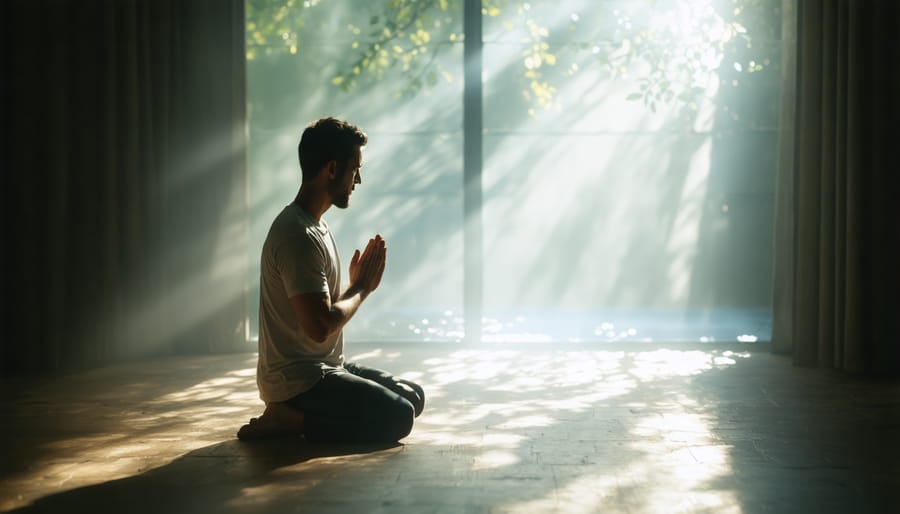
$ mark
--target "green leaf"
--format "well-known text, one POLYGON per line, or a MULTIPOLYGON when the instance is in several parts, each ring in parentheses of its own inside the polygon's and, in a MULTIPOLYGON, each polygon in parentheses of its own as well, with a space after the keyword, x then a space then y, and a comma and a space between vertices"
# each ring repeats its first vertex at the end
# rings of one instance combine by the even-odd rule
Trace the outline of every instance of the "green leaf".
POLYGON ((631 101, 640 99, 644 95, 641 93, 638 92, 630 94, 626 97, 626 100, 631 101))
POLYGON ((375 15, 370 18, 370 25, 374 25, 378 23, 380 18, 379 16, 375 15))

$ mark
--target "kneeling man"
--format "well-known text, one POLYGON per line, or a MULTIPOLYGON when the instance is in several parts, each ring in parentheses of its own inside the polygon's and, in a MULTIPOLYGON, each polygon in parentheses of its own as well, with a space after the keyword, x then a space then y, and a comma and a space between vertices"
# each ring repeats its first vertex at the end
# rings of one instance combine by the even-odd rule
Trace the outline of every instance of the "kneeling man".
POLYGON ((257 385, 266 407, 262 415, 252 419, 237 432, 238 439, 245 440, 296 434, 313 441, 356 442, 393 442, 407 436, 424 406, 424 391, 416 383, 396 378, 385 372, 344 361, 342 327, 350 320, 361 304, 379 286, 386 263, 386 247, 381 235, 373 236, 362 251, 356 250, 350 262, 348 287, 341 293, 341 267, 335 242, 323 215, 332 205, 346 209, 355 186, 361 183, 361 149, 367 142, 367 136, 355 125, 333 118, 322 118, 311 123, 303 132, 298 148, 302 182, 296 198, 280 212, 272 224, 264 244, 261 259, 257 385))

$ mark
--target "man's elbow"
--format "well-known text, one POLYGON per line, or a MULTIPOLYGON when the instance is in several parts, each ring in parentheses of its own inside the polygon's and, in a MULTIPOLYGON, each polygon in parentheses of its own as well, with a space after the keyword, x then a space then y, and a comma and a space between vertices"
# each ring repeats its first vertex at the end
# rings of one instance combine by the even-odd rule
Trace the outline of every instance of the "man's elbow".
POLYGON ((325 342, 332 334, 340 329, 340 324, 334 323, 323 322, 316 325, 314 333, 310 335, 313 341, 320 344, 325 342))
POLYGON ((310 323, 302 325, 302 330, 308 338, 317 343, 321 343, 325 342, 330 334, 330 331, 326 325, 322 323, 310 323))
POLYGON ((330 333, 326 326, 320 326, 315 329, 311 331, 307 331, 307 335, 315 342, 320 344, 326 341, 330 333))
POLYGON ((323 343, 336 332, 340 331, 343 324, 343 313, 338 309, 332 308, 324 318, 319 319, 316 328, 316 332, 311 338, 317 343, 323 343))

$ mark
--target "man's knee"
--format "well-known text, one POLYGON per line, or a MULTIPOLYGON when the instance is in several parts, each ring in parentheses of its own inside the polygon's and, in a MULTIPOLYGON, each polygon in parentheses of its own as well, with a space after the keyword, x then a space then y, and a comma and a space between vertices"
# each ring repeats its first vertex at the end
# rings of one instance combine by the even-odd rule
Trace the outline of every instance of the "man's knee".
POLYGON ((414 423, 415 411, 413 406, 408 400, 400 398, 392 405, 391 410, 387 417, 387 438, 393 440, 397 441, 409 435, 410 434, 414 423))
POLYGON ((396 379, 397 384, 402 388, 409 392, 409 394, 403 396, 413 405, 414 411, 414 417, 418 417, 424 409, 425 401, 425 396, 423 388, 417 384, 411 381, 403 379, 396 379))

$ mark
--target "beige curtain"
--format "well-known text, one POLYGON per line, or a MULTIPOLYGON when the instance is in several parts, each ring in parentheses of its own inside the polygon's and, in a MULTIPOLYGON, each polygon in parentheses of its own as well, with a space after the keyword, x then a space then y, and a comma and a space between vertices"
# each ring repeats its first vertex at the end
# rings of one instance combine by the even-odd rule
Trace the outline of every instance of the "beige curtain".
POLYGON ((244 347, 246 243, 245 96, 243 0, 14 0, 2 2, 3 173, 3 211, 6 230, 2 260, 5 302, 2 366, 5 372, 53 370, 101 364, 116 359, 184 351, 221 351, 244 347))
POLYGON ((792 354, 795 364, 839 369, 857 373, 883 375, 900 373, 900 282, 898 249, 900 220, 900 169, 896 133, 900 116, 900 39, 900 11, 894 0, 785 0, 784 4, 784 95, 782 101, 782 128, 776 201, 773 349, 792 354))

